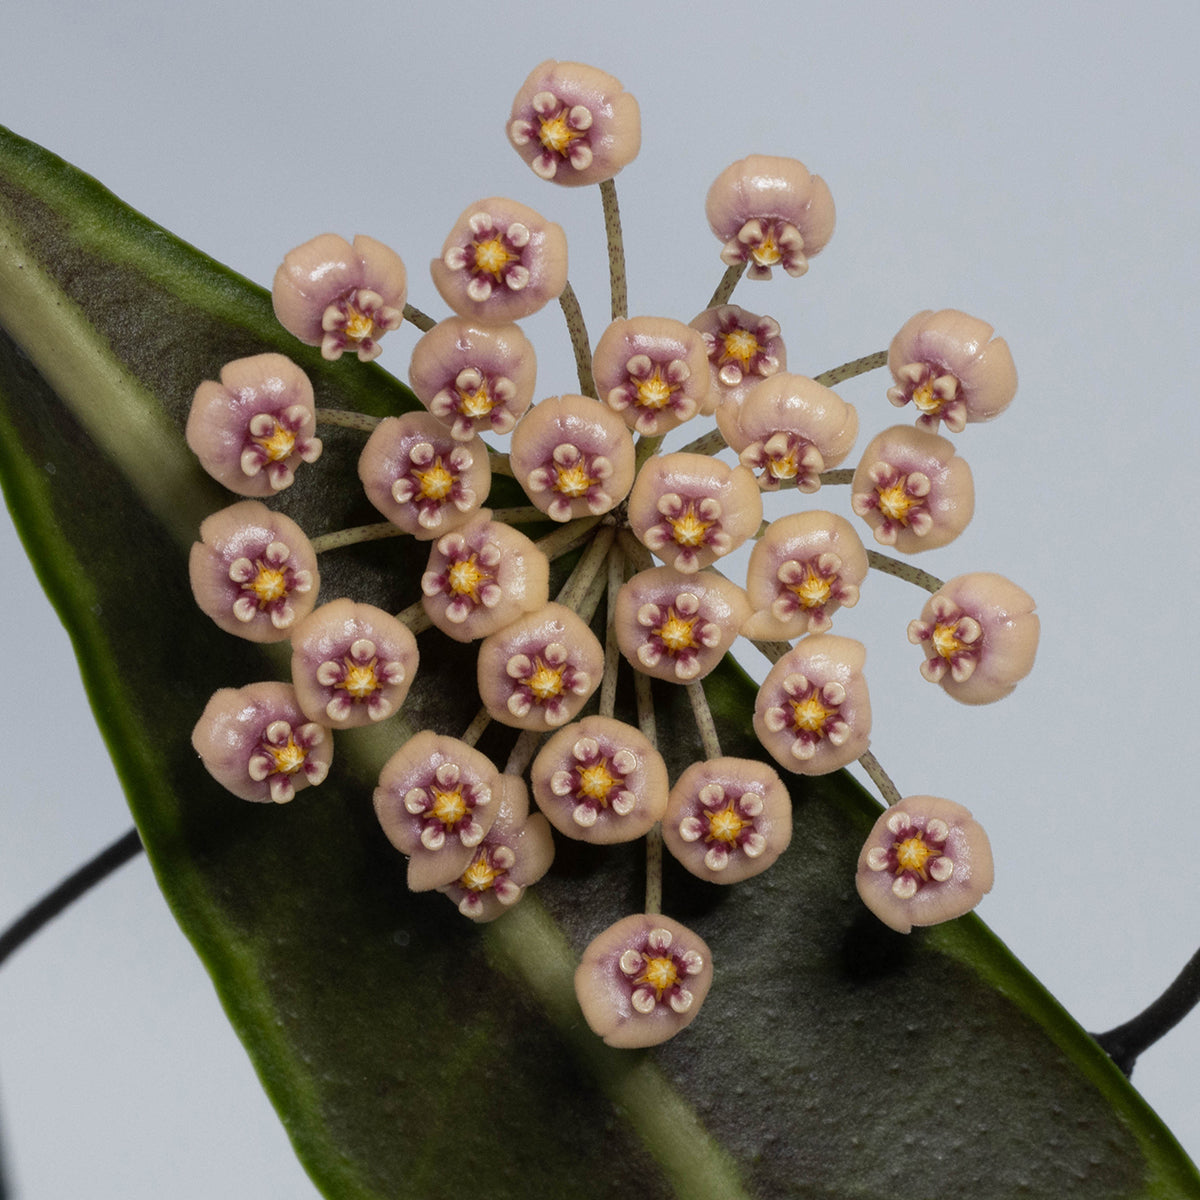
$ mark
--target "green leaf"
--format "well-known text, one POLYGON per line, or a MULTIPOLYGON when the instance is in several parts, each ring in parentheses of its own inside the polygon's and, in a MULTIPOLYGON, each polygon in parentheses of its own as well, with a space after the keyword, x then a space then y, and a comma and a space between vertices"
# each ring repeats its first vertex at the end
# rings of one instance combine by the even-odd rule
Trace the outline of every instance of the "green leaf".
MULTIPOLYGON (((181 436, 193 388, 233 357, 279 349, 311 373, 319 405, 383 414, 412 406, 408 391, 376 367, 326 362, 275 327, 267 295, 166 234, 53 156, 5 132, 0 146, 0 478, 30 556, 74 640, 86 683, 165 896, 208 968, 306 1167, 327 1195, 338 1197, 739 1197, 927 1195, 946 1197, 1196 1197, 1200 1178, 1171 1136, 1092 1041, 974 917, 901 938, 864 911, 852 885, 855 856, 878 808, 845 774, 793 783, 797 830, 790 852, 765 875, 732 888, 711 888, 667 864, 667 910, 710 942, 718 976, 703 1011, 688 1032, 651 1052, 610 1051, 583 1026, 570 982, 578 952, 602 927, 642 906, 642 848, 561 844, 554 870, 511 914, 483 929, 464 922, 442 896, 406 892, 402 859, 385 842, 370 797, 380 764, 416 728, 459 733, 477 705, 461 681, 474 653, 431 632, 421 636, 422 669, 403 713, 384 727, 340 736, 330 780, 286 807, 242 804, 220 789, 199 766, 188 736, 214 689, 287 674, 285 656, 228 638, 197 613, 187 585, 186 554, 202 516, 231 501, 193 463, 181 436)), ((312 534, 376 520, 354 474, 362 434, 331 430, 323 459, 276 502, 312 534)), ((397 611, 416 599, 426 551, 406 538, 335 551, 322 560, 322 600, 346 594, 397 611)), ((705 682, 726 754, 758 755, 748 724, 755 689, 729 665, 705 682)), ((666 686, 655 694, 671 772, 700 754, 685 696, 666 686)), ((490 729, 482 748, 504 755, 505 733, 490 729)))

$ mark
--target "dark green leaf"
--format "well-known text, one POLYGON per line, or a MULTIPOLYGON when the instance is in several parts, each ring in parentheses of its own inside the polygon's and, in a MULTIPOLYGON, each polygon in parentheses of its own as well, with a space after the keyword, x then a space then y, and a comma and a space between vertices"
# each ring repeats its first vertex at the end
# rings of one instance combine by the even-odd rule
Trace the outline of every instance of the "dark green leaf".
MULTIPOLYGON (((553 873, 511 914, 483 929, 465 923, 442 897, 407 893, 402 863, 376 825, 370 799, 379 764, 418 727, 458 734, 473 717, 473 654, 432 633, 421 636, 422 669, 404 712, 384 728, 341 735, 330 781, 285 808, 237 802, 209 779, 189 747, 190 730, 213 689, 286 674, 284 657, 225 637, 196 612, 186 581, 185 555, 202 515, 230 501, 191 461, 180 434, 194 387, 232 358, 271 349, 291 355, 312 375, 320 405, 384 414, 412 405, 408 391, 375 367, 325 363, 274 326, 268 297, 124 207, 100 186, 8 133, 0 141, 0 464, 6 496, 40 576, 73 636, 86 682, 165 895, 201 955, 310 1173, 334 1197, 779 1197, 1197 1196, 1200 1179, 1173 1139, 1093 1043, 974 917, 901 938, 863 911, 851 881, 858 849, 878 809, 844 774, 795 784, 796 835, 789 853, 765 875, 729 890, 709 887, 667 866, 667 909, 710 942, 717 982, 691 1030, 652 1052, 610 1051, 582 1025, 570 983, 577 953, 601 928, 642 905, 642 850, 561 844, 553 873)), ((323 600, 347 594, 397 611, 417 598, 425 551, 405 538, 333 552, 322 562, 323 600)), ((312 534, 375 520, 353 469, 363 435, 333 430, 323 459, 277 502, 312 534)), ((707 681, 725 752, 757 754, 748 726, 754 687, 730 665, 707 681)), ((672 772, 699 754, 685 697, 665 687, 655 697, 672 772)), ((491 730, 483 745, 502 756, 505 736, 491 730)))

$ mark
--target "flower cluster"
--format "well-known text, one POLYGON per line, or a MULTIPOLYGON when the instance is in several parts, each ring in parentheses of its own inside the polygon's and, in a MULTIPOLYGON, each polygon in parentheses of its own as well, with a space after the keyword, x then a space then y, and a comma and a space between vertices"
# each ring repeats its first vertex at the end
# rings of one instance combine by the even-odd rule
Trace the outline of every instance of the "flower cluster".
MULTIPOLYGON (((335 730, 386 723, 400 711, 420 667, 416 631, 476 645, 480 713, 467 730, 423 730, 398 742, 380 775, 373 802, 382 833, 406 858, 410 888, 442 891, 470 920, 502 916, 552 864, 555 835, 604 845, 647 838, 707 884, 728 885, 759 875, 789 849, 792 799, 781 775, 823 775, 861 759, 894 802, 872 830, 858 863, 858 889, 870 911, 900 932, 966 913, 992 885, 987 836, 963 806, 931 796, 895 797, 869 750, 872 715, 862 643, 831 632, 840 610, 857 605, 871 566, 906 576, 933 594, 907 628, 924 677, 964 704, 1002 698, 1032 667, 1039 631, 1032 598, 1004 577, 979 571, 943 582, 866 547, 850 520, 823 507, 803 507, 763 526, 763 492, 791 489, 800 497, 849 483, 848 504, 880 544, 907 556, 951 543, 975 508, 971 470, 947 437, 1006 408, 1017 386, 1008 345, 983 321, 952 310, 919 313, 904 324, 889 349, 815 378, 789 372, 780 323, 727 302, 740 277, 802 276, 834 232, 834 204, 824 180, 793 159, 751 155, 719 172, 705 204, 727 271, 711 305, 698 315, 627 317, 614 275, 614 318, 592 348, 567 283, 567 240, 561 228, 512 198, 486 197, 465 208, 431 266, 431 282, 452 313, 438 322, 407 305, 407 271, 395 252, 371 238, 324 234, 286 254, 272 296, 285 328, 332 360, 349 350, 367 362, 405 316, 419 329, 407 377, 423 409, 380 420, 317 409, 303 371, 278 353, 236 360, 198 387, 186 436, 205 469, 238 495, 267 498, 292 484, 300 465, 318 460, 322 421, 368 430, 357 478, 384 525, 314 538, 256 499, 240 501, 206 519, 190 561, 196 602, 224 631, 253 641, 290 641, 292 680, 218 691, 200 718, 192 740, 209 771, 237 797, 281 803, 327 776, 335 730), (418 593, 399 614, 321 591, 316 555, 328 545, 389 534, 429 544, 418 593), (772 659, 752 714, 764 760, 724 756, 701 683, 741 636, 772 659), (580 366, 578 389, 538 398, 535 350, 516 323, 561 298, 580 366), (917 425, 888 427, 870 440, 853 470, 837 470, 855 448, 860 414, 828 384, 887 364, 894 382, 886 398, 917 408, 917 425), (648 677, 687 689, 705 756, 672 780, 654 735, 648 677), (489 721, 514 730, 509 760, 501 768, 475 746, 489 721), (620 659, 636 672, 638 725, 615 717, 620 659), (672 453, 660 453, 661 435, 707 415, 718 427, 672 453), (489 509, 493 470, 515 478, 529 507, 489 509), (744 586, 718 569, 734 548, 754 540, 744 586), (551 560, 580 551, 562 590, 550 594, 551 560), (592 632, 603 603, 608 644, 592 632)), ((649 865, 646 909, 602 930, 583 954, 575 986, 585 1021, 612 1046, 643 1047, 671 1037, 697 1016, 713 976, 712 952, 698 936, 659 912, 661 880, 649 865)), ((506 128, 510 143, 542 181, 601 187, 614 261, 620 241, 613 178, 640 150, 639 106, 612 76, 583 64, 547 61, 519 89, 506 128)))

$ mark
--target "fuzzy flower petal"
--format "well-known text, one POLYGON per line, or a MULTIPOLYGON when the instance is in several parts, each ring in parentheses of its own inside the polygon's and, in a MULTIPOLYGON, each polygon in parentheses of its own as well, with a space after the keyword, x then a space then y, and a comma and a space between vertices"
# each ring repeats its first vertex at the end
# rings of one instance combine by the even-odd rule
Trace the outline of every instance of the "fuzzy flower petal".
POLYGON ((951 432, 960 432, 966 424, 991 420, 1010 405, 1017 387, 1016 369, 1006 340, 993 336, 993 328, 988 323, 957 310, 925 311, 910 318, 893 339, 888 350, 888 365, 896 385, 888 390, 888 398, 896 407, 912 403, 918 411, 917 424, 935 434, 943 421, 951 432))
POLYGON ((441 257, 431 261, 432 280, 446 303, 460 316, 486 324, 506 324, 530 315, 560 295, 567 281, 567 244, 563 228, 516 201, 494 196, 471 205, 462 213, 445 241, 441 257))
POLYGON ((933 925, 958 917, 974 908, 993 885, 993 860, 987 835, 965 807, 943 798, 921 795, 903 798, 879 817, 860 853, 856 877, 857 890, 867 907, 884 923, 901 933, 909 933, 913 926, 933 925))
POLYGON ((539 177, 566 186, 579 186, 609 180, 638 155, 641 139, 640 114, 636 99, 625 91, 618 80, 599 69, 578 63, 546 60, 532 72, 515 97, 506 130, 510 143, 539 177))
POLYGON ((201 541, 193 545, 188 561, 192 590, 199 606, 221 629, 253 642, 275 642, 289 639, 295 628, 314 608, 320 586, 317 557, 308 538, 294 521, 256 501, 245 500, 211 515, 200 526, 201 541))
POLYGON ((322 441, 314 436, 315 412, 312 385, 302 370, 283 355, 270 353, 235 360, 222 367, 220 383, 204 380, 196 390, 186 428, 186 440, 207 473, 230 490, 245 496, 269 496, 291 485, 300 463, 315 462, 322 452, 322 441))
POLYGON ((380 354, 379 337, 402 324, 407 284, 406 268, 397 254, 383 243, 361 234, 356 236, 352 245, 339 235, 323 234, 289 252, 277 271, 272 288, 273 304, 278 321, 303 343, 320 346, 323 357, 335 361, 346 349, 356 353, 361 361, 369 361, 380 354))
POLYGON ((795 159, 753 155, 729 165, 713 183, 706 198, 706 214, 712 231, 725 244, 720 258, 728 265, 749 263, 748 278, 767 279, 776 265, 795 277, 806 273, 809 259, 820 251, 831 238, 835 220, 834 204, 826 183, 795 159))
POLYGON ((908 625, 908 638, 926 653, 920 669, 925 679, 939 684, 953 698, 965 704, 987 704, 1008 695, 1033 667, 1041 627, 1030 595, 1006 578, 995 573, 979 572, 955 576, 927 601, 919 618, 908 625))
POLYGON ((588 1026, 611 1047, 638 1048, 659 1044, 674 1036, 695 1018, 711 986, 713 969, 711 952, 705 942, 685 926, 659 914, 634 914, 612 925, 593 940, 585 950, 575 976, 575 991, 588 1026))

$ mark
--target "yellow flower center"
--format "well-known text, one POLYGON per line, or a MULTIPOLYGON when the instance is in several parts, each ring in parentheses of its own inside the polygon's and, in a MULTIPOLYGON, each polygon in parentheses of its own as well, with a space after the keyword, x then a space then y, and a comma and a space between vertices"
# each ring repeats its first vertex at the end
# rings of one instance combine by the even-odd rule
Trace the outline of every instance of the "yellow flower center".
POLYGON ((608 768, 608 762, 603 760, 599 763, 580 769, 578 792, 604 805, 610 793, 617 783, 617 779, 608 768))
POLYGON ((491 864, 485 850, 480 850, 459 880, 459 885, 465 889, 477 893, 491 889, 502 872, 491 864))
POLYGON ((654 629, 653 633, 660 638, 671 653, 677 653, 697 645, 693 634, 694 620, 686 620, 678 616, 673 607, 669 607, 667 618, 660 627, 654 629))
POLYGON ((505 246, 499 237, 493 237, 485 241, 475 243, 475 268, 479 271, 491 274, 498 282, 505 267, 516 258, 505 246))
POLYGON ((281 461, 292 455, 297 435, 283 427, 279 422, 275 421, 273 430, 269 435, 252 439, 265 451, 269 461, 281 461))
POLYGON ((538 658, 533 673, 527 681, 527 685, 538 700, 543 702, 553 697, 561 694, 563 690, 562 669, 553 667, 545 663, 542 659, 538 658))
POLYGON ((468 807, 459 788, 444 790, 435 787, 431 789, 433 794, 433 804, 429 814, 447 827, 454 826, 468 814, 468 807))
POLYGON ((557 468, 556 490, 565 495, 574 498, 585 496, 587 491, 598 481, 588 473, 582 460, 573 466, 566 468, 561 467, 557 468))
POLYGON ((662 994, 677 983, 679 977, 673 959, 669 957, 653 957, 643 954, 646 965, 641 975, 635 980, 635 984, 652 986, 656 993, 657 998, 661 998, 662 994))
POLYGON ((345 677, 333 687, 343 690, 356 699, 364 699, 382 686, 379 681, 375 671, 377 659, 373 658, 369 664, 356 664, 347 657, 344 661, 346 669, 345 677))
POLYGON ((774 479, 792 479, 796 477, 799 471, 799 465, 797 451, 795 446, 783 454, 767 456, 767 470, 774 479))
POLYGON ((812 565, 806 565, 804 579, 798 583, 789 585, 789 589, 795 594, 802 607, 806 609, 814 609, 822 606, 828 602, 831 596, 832 586, 830 581, 813 570, 812 565))
POLYGON ((636 388, 639 406, 655 410, 662 409, 670 400, 671 396, 675 389, 673 385, 662 377, 660 368, 655 367, 653 374, 648 378, 638 382, 636 388))
POLYGON ((938 623, 931 636, 932 644, 937 653, 943 658, 949 660, 965 649, 964 643, 959 640, 956 634, 957 623, 950 624, 938 623))
POLYGON ((478 601, 477 593, 479 586, 489 578, 488 573, 476 564, 476 556, 472 554, 469 559, 456 562, 450 567, 448 578, 451 592, 456 595, 468 595, 472 601, 478 601))
POLYGON ((828 708, 824 704, 815 693, 801 701, 792 702, 794 728, 817 734, 821 734, 828 719, 837 710, 828 708))
POLYGON ((890 487, 877 489, 879 511, 886 517, 906 525, 909 511, 919 503, 918 499, 908 494, 905 487, 907 477, 903 477, 890 487))
POLYGON ((297 745, 289 733, 288 743, 283 746, 276 746, 268 745, 267 749, 274 761, 276 773, 292 775, 302 768, 307 756, 307 751, 297 745))
POLYGON ((923 413, 930 414, 938 412, 943 406, 943 400, 934 394, 933 384, 927 380, 915 389, 912 397, 915 407, 923 413))
POLYGON ((708 813, 709 831, 704 840, 735 844, 742 830, 750 822, 744 821, 735 810, 733 801, 730 801, 723 810, 713 813, 708 813))
POLYGON ((565 156, 571 143, 583 136, 582 132, 572 129, 567 122, 567 109, 562 109, 552 117, 541 119, 538 139, 546 149, 565 156))
POLYGON ((917 872, 922 879, 926 878, 926 864, 929 859, 940 857, 940 853, 923 840, 919 835, 914 835, 895 845, 897 856, 897 873, 907 870, 917 872))
POLYGON ((287 596, 286 576, 284 570, 268 567, 259 560, 256 564, 258 570, 254 580, 245 586, 255 594, 260 609, 264 609, 270 604, 287 596))
POLYGON ((695 547, 703 544, 706 532, 711 526, 713 522, 706 522, 696 515, 693 505, 689 504, 685 513, 677 518, 668 518, 673 531, 673 537, 677 544, 687 547, 695 547))
POLYGON ((744 371, 748 370, 750 361, 761 349, 760 344, 754 334, 747 330, 737 328, 725 334, 723 338, 723 350, 722 361, 737 361, 744 371))
POLYGON ((775 241, 772 233, 769 231, 764 234, 762 241, 751 252, 755 262, 758 266, 776 266, 782 259, 782 254, 775 241))
POLYGON ((463 414, 471 419, 487 415, 492 411, 494 404, 485 383, 475 390, 469 390, 458 389, 463 414))
POLYGON ((442 458, 438 456, 433 465, 425 471, 413 472, 420 485, 420 498, 437 501, 444 500, 452 492, 454 481, 453 473, 444 465, 442 458))
POLYGON ((374 322, 371 316, 361 312, 350 305, 347 305, 344 332, 348 340, 361 342, 372 337, 374 332, 374 322))

